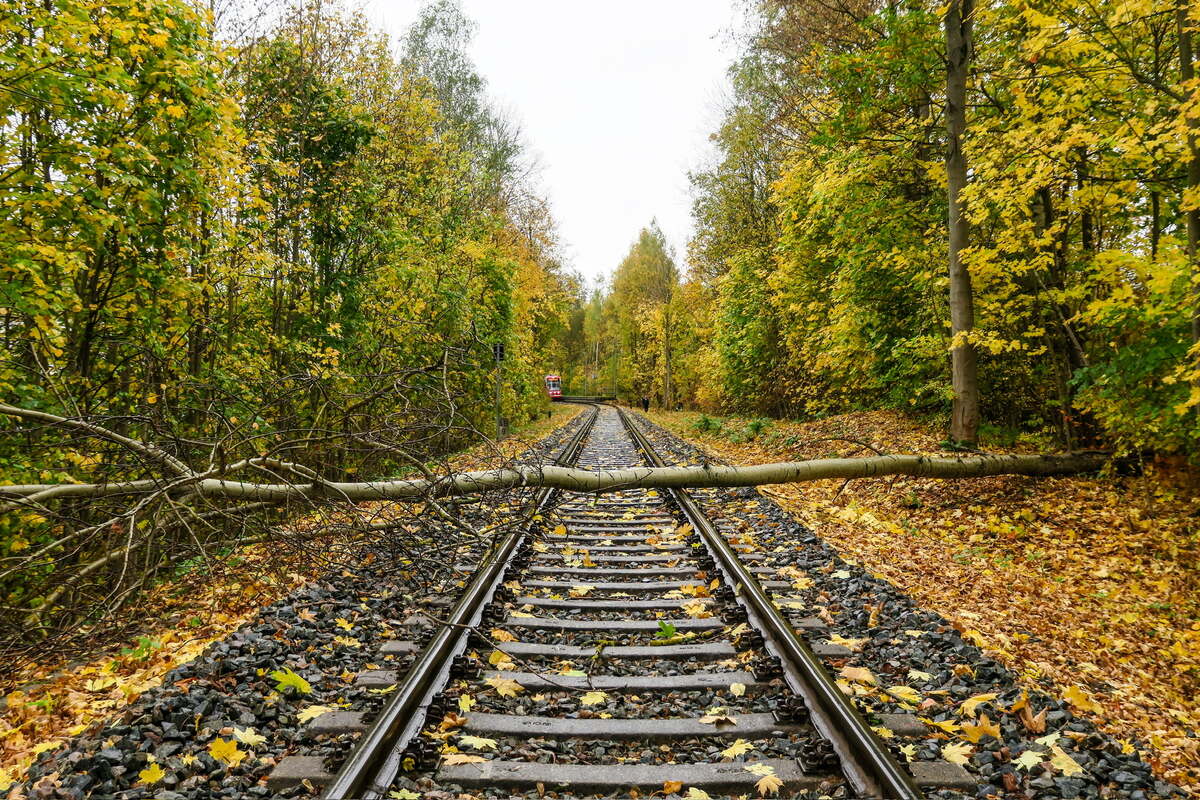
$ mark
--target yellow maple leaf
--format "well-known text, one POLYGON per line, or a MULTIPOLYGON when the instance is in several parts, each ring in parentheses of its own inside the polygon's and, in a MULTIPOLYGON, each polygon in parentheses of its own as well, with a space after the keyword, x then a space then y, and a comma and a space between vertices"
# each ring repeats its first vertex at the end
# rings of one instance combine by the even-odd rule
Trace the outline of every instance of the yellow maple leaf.
POLYGON ((483 757, 458 753, 451 753, 443 756, 443 763, 450 766, 471 763, 481 763, 487 761, 483 757))
POLYGON ((512 642, 517 641, 517 637, 511 633, 501 628, 495 628, 489 633, 494 640, 502 642, 512 642))
POLYGON ((495 739, 471 735, 461 735, 456 742, 460 745, 466 746, 481 750, 496 749, 497 743, 495 739))
POLYGON ((721 756, 727 759, 733 759, 750 751, 754 748, 746 739, 738 738, 728 747, 721 751, 721 756))
POLYGON ((684 796, 689 800, 710 800, 710 795, 703 790, 696 787, 689 787, 687 794, 684 796))
POLYGON ((870 670, 863 667, 846 666, 841 669, 839 674, 848 680, 874 685, 878 685, 878 680, 870 670))
POLYGON ((962 703, 958 709, 958 714, 974 718, 977 707, 982 703, 993 701, 998 697, 997 693, 986 693, 972 696, 962 703))
POLYGON ((608 694, 603 691, 589 691, 583 695, 580 701, 581 705, 588 706, 597 705, 604 702, 608 699, 608 694))
POLYGON ((959 765, 965 765, 973 751, 969 744, 961 743, 948 743, 942 747, 941 753, 943 758, 948 762, 959 765))
POLYGON ((348 632, 352 631, 355 625, 344 618, 339 617, 335 619, 335 624, 340 628, 348 632))
POLYGON ((729 685, 729 689, 732 694, 737 697, 740 697, 744 695, 747 687, 744 683, 734 682, 729 685))
POLYGON ((1060 771, 1066 777, 1070 777, 1084 772, 1083 768, 1069 755, 1057 745, 1052 745, 1050 749, 1052 756, 1050 760, 1051 766, 1060 771))
POLYGON ((238 741, 246 744, 252 747, 260 745, 266 741, 266 737, 255 732, 253 728, 243 728, 234 727, 233 731, 235 737, 238 741))
POLYGON ((772 774, 761 777, 756 783, 755 787, 760 796, 764 797, 776 793, 783 787, 784 783, 777 775, 772 774))
POLYGON ((315 704, 306 707, 299 712, 297 716, 299 722, 305 723, 322 715, 333 711, 334 710, 331 706, 315 704))
POLYGON ((1065 691, 1063 696, 1066 701, 1076 709, 1087 712, 1098 713, 1104 709, 1081 688, 1077 686, 1071 686, 1065 691))
POLYGON ((911 687, 904 685, 898 685, 887 688, 887 693, 904 702, 912 704, 918 704, 921 700, 921 694, 911 687))
POLYGON ((516 681, 496 676, 487 679, 486 683, 494 689, 502 697, 514 697, 525 688, 516 681))
POLYGON ((146 768, 142 770, 138 773, 138 783, 147 785, 151 785, 160 781, 167 774, 158 763, 152 763, 146 768))
POLYGON ((245 758, 246 753, 239 749, 235 740, 217 739, 210 743, 208 750, 210 755, 214 760, 236 766, 245 758))
POLYGON ((986 713, 980 715, 978 724, 963 723, 962 728, 964 738, 973 743, 977 743, 985 736, 992 736, 999 740, 1001 737, 1001 730, 999 724, 991 721, 986 713))

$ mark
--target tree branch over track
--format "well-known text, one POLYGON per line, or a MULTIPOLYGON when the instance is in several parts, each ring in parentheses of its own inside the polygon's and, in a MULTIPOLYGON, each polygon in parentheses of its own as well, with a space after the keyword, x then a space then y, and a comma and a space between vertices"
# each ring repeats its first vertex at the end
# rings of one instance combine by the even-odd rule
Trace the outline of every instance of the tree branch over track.
MULTIPOLYGON (((933 457, 917 455, 886 455, 864 458, 836 458, 735 467, 715 465, 594 471, 553 466, 518 467, 448 474, 444 477, 356 482, 331 482, 276 484, 201 477, 178 481, 176 491, 205 496, 264 502, 319 499, 358 502, 386 500, 426 502, 431 497, 459 496, 524 487, 547 487, 579 492, 604 492, 625 489, 739 487, 802 482, 815 480, 865 478, 901 475, 941 479, 964 479, 1007 474, 1037 476, 1073 474, 1100 470, 1112 455, 1098 450, 1070 454, 982 455, 967 457, 933 457)), ((40 495, 54 489, 58 497, 91 497, 135 493, 143 482, 104 484, 47 484, 0 486, 0 497, 22 497, 40 495)))

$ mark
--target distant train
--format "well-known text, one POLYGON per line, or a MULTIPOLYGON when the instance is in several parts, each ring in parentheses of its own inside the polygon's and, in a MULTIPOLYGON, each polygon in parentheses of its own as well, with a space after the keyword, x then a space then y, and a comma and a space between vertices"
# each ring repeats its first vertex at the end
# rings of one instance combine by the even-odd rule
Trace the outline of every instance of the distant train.
POLYGON ((562 396, 561 381, 559 375, 545 375, 545 383, 548 395, 552 399, 557 399, 562 396))

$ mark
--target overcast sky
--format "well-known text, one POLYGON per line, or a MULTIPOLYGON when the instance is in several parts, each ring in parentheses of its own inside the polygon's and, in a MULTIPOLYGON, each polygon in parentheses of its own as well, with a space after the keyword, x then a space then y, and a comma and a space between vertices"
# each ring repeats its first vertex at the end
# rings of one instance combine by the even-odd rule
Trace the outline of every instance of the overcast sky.
MULTIPOLYGON (((613 271, 640 230, 655 217, 675 249, 682 268, 691 226, 687 173, 712 152, 706 138, 719 121, 718 108, 726 85, 725 68, 735 55, 729 33, 739 18, 732 0, 610 0, 600 3, 577 0, 461 0, 464 12, 479 25, 472 54, 495 102, 522 123, 526 139, 542 166, 542 184, 553 206, 572 266, 591 279, 613 271)), ((365 9, 370 18, 394 36, 401 35, 417 15, 421 0, 368 0, 365 9)))

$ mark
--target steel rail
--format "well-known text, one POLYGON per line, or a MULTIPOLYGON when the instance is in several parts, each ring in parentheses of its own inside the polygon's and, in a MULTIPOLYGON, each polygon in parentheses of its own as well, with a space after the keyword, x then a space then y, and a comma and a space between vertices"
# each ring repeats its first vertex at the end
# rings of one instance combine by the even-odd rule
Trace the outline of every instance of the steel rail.
MULTIPOLYGON (((893 757, 829 675, 804 640, 800 638, 724 537, 712 524, 684 489, 667 489, 669 493, 704 543, 753 624, 763 636, 766 648, 779 658, 788 684, 807 703, 814 726, 829 740, 840 759, 844 773, 860 796, 893 800, 919 800, 924 797, 910 774, 893 757)), ((617 407, 621 419, 634 442, 648 460, 656 466, 666 466, 649 441, 635 425, 624 410, 617 407)))
MULTIPOLYGON (((487 555, 476 570, 470 583, 451 611, 447 624, 443 625, 404 676, 392 698, 364 734, 322 795, 323 800, 377 799, 384 796, 401 767, 404 749, 421 730, 430 703, 447 681, 452 660, 465 650, 470 629, 478 624, 482 611, 503 581, 509 562, 524 542, 527 532, 519 527, 507 534, 498 546, 487 555)), ((555 463, 569 463, 575 460, 598 415, 598 407, 593 406, 590 417, 584 422, 555 459, 555 463)), ((541 488, 535 496, 532 507, 538 512, 545 507, 557 490, 541 488)))

